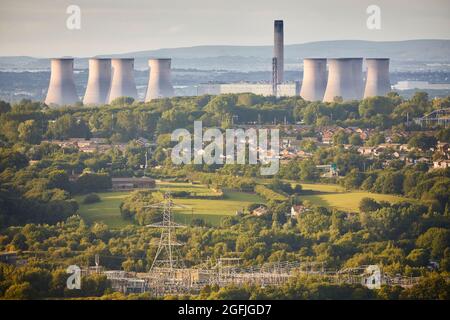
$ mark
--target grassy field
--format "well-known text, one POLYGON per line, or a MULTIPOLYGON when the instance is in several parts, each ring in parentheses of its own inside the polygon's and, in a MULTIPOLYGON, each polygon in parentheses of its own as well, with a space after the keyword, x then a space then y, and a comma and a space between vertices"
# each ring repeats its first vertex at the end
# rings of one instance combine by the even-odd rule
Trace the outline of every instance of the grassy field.
MULTIPOLYGON (((187 208, 175 208, 175 221, 188 224, 195 218, 201 218, 213 225, 219 225, 223 217, 235 215, 236 211, 246 208, 249 204, 254 202, 261 203, 265 202, 262 198, 255 194, 237 192, 224 190, 224 199, 216 200, 190 199, 174 199, 174 203, 185 206, 187 208)), ((89 223, 100 221, 105 223, 112 228, 120 228, 132 222, 121 219, 119 207, 121 203, 130 191, 124 192, 112 192, 98 193, 102 201, 97 203, 87 205, 82 203, 83 196, 76 197, 80 207, 79 210, 80 215, 89 223)), ((164 182, 157 184, 157 188, 162 190, 185 191, 206 194, 212 194, 212 191, 203 185, 192 185, 188 183, 168 183, 164 182)))
POLYGON ((401 197, 392 195, 378 194, 367 192, 347 192, 345 193, 335 193, 312 195, 301 196, 300 199, 308 201, 315 205, 334 208, 346 211, 357 212, 359 211, 358 207, 360 202, 362 198, 366 197, 371 198, 377 201, 386 201, 390 203, 394 203, 399 202, 406 200, 411 200, 401 197))
POLYGON ((357 212, 359 211, 359 204, 361 200, 366 197, 371 198, 377 201, 386 201, 390 203, 394 203, 412 199, 410 199, 393 195, 381 194, 359 191, 346 191, 341 186, 329 184, 305 184, 301 183, 303 190, 311 190, 317 192, 317 194, 300 196, 301 200, 309 202, 314 205, 338 209, 346 211, 357 212))
POLYGON ((96 203, 92 204, 83 204, 82 201, 84 196, 75 197, 79 205, 79 213, 88 223, 99 222, 103 222, 112 228, 120 228, 129 224, 131 222, 122 219, 119 208, 120 204, 129 193, 128 191, 124 192, 114 192, 96 193, 101 197, 101 202, 96 203))
MULTIPOLYGON (((181 204, 184 208, 176 208, 174 211, 175 221, 180 223, 189 224, 192 219, 200 218, 213 225, 220 225, 222 219, 227 216, 235 215, 236 212, 245 208, 251 203, 266 203, 261 197, 255 194, 238 192, 228 190, 224 190, 224 199, 217 200, 197 199, 174 199, 175 204, 181 204)), ((379 194, 359 191, 354 191, 348 192, 343 188, 337 185, 327 184, 306 184, 302 183, 303 190, 313 190, 315 194, 299 196, 301 200, 310 202, 311 204, 321 206, 338 209, 346 211, 357 212, 361 199, 365 197, 369 197, 381 202, 381 200, 393 203, 402 201, 408 199, 396 196, 379 194)), ((83 196, 76 197, 80 207, 79 212, 82 217, 89 223, 101 221, 105 223, 112 228, 120 228, 132 222, 121 219, 119 207, 130 191, 124 192, 112 192, 98 193, 102 201, 97 203, 87 205, 82 203, 83 196)), ((213 192, 204 185, 200 185, 187 183, 165 182, 157 183, 157 188, 164 191, 170 190, 175 191, 187 191, 191 193, 204 194, 213 194, 213 192)))

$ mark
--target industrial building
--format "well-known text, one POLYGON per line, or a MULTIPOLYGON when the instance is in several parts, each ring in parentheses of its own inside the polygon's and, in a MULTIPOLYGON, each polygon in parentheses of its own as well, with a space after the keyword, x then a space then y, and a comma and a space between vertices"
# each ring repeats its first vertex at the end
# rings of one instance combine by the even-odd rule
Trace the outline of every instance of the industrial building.
POLYGON ((89 59, 89 74, 87 86, 83 101, 84 105, 97 105, 106 104, 111 84, 111 59, 91 58, 93 59, 89 59))
POLYGON ((364 91, 363 68, 363 58, 352 58, 352 74, 354 86, 355 93, 354 94, 354 99, 358 100, 362 99, 364 91))
POLYGON ((327 60, 324 58, 309 58, 304 60, 303 79, 300 94, 302 98, 308 101, 315 101, 322 100, 325 92, 327 81, 327 60))
MULTIPOLYGON (((197 95, 202 95, 207 94, 214 95, 236 93, 251 93, 264 96, 273 96, 273 88, 272 84, 268 83, 233 83, 231 84, 205 84, 197 86, 197 95)), ((299 82, 294 82, 290 83, 283 83, 277 85, 277 97, 285 97, 298 96, 300 93, 300 86, 299 82)))
POLYGON ((274 83, 279 84, 284 82, 284 24, 283 20, 274 20, 274 50, 273 55, 276 67, 274 69, 276 77, 274 83))
MULTIPOLYGON (((363 58, 305 58, 303 65, 303 79, 300 91, 300 81, 284 83, 284 20, 274 20, 274 40, 272 64, 272 81, 254 83, 202 84, 197 86, 177 88, 177 95, 211 95, 249 93, 265 96, 287 97, 300 96, 307 101, 316 101, 333 102, 336 97, 340 97, 344 100, 359 100, 365 97, 384 95, 390 91, 389 68, 389 58, 366 58, 367 70, 367 79, 364 84, 363 71, 363 58)), ((87 105, 91 104, 95 105, 109 103, 120 97, 130 97, 137 99, 138 95, 134 77, 134 58, 123 58, 119 59, 89 59, 89 78, 83 102, 87 105)), ((73 75, 73 59, 53 59, 51 66, 51 77, 48 93, 45 102, 49 104, 72 104, 78 102, 73 75)), ((145 98, 146 102, 156 99, 173 97, 175 93, 171 78, 171 58, 160 59, 149 59, 149 78, 145 98)), ((400 83, 399 89, 403 87, 400 83)))
POLYGON ((366 61, 367 68, 366 83, 364 97, 379 96, 383 96, 387 94, 391 89, 390 79, 389 74, 389 59, 385 58, 367 58, 366 61))
POLYGON ((137 100, 138 96, 134 76, 134 58, 121 58, 119 59, 112 59, 111 63, 112 67, 112 76, 111 85, 107 101, 110 103, 115 99, 121 97, 131 97, 137 100))
POLYGON ((353 99, 354 95, 353 81, 352 72, 352 59, 344 58, 339 59, 328 59, 328 77, 327 84, 323 100, 325 102, 333 102, 335 97, 341 97, 345 100, 353 99))
POLYGON ((77 94, 73 74, 73 68, 74 60, 71 58, 61 58, 57 59, 51 59, 51 73, 49 85, 47 94, 44 102, 48 105, 67 105, 74 104, 79 102, 79 98, 77 94))
POLYGON ((171 59, 149 59, 149 66, 150 70, 149 75, 149 80, 145 100, 146 102, 150 101, 154 99, 163 98, 168 98, 174 96, 174 90, 171 81, 171 59))

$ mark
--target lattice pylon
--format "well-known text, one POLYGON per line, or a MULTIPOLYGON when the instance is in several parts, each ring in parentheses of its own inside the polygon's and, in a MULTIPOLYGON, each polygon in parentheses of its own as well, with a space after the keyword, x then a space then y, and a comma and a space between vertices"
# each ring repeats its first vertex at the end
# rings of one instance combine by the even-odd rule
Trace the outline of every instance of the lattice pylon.
POLYGON ((175 205, 171 199, 170 192, 166 192, 164 195, 164 202, 146 207, 163 207, 163 221, 158 223, 149 225, 148 226, 162 229, 158 248, 151 266, 150 271, 155 267, 164 267, 173 270, 178 260, 174 258, 176 246, 181 246, 182 244, 176 241, 176 237, 175 228, 186 227, 182 225, 174 222, 173 219, 172 209, 175 205))

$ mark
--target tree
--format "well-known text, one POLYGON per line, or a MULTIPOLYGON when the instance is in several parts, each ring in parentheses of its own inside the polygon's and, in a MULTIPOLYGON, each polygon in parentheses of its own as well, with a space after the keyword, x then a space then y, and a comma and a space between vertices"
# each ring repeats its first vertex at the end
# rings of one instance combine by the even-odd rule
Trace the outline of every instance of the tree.
POLYGON ((418 148, 424 151, 426 150, 430 150, 432 148, 436 148, 437 142, 437 140, 435 136, 429 136, 422 133, 415 135, 407 142, 409 146, 414 148, 418 148))
POLYGON ((8 103, 2 100, 0 100, 0 114, 9 112, 10 110, 11 112, 11 105, 8 103))
POLYGON ((349 136, 344 130, 340 130, 334 134, 333 137, 333 144, 336 145, 348 144, 349 140, 349 136))
POLYGON ((89 138, 91 135, 91 133, 88 126, 84 120, 76 118, 70 114, 65 114, 50 123, 46 134, 51 138, 57 139, 80 138, 89 138))
POLYGON ((377 146, 385 142, 385 137, 383 134, 379 133, 374 133, 376 134, 371 135, 367 141, 367 145, 370 146, 377 146))
POLYGON ((447 129, 443 129, 438 132, 437 137, 440 142, 450 142, 450 128, 445 128, 447 129))
POLYGON ((373 116, 382 114, 387 115, 391 113, 394 107, 391 99, 387 97, 379 96, 374 97, 369 97, 364 99, 360 102, 359 109, 359 113, 361 117, 369 118, 373 116))
POLYGON ((27 143, 34 144, 39 144, 41 140, 42 136, 42 132, 37 123, 35 120, 26 120, 26 121, 19 124, 18 129, 19 135, 19 139, 27 143))
POLYGON ((85 173, 78 177, 74 187, 76 193, 87 193, 100 191, 104 191, 110 189, 112 185, 111 177, 107 174, 101 173, 85 173))
POLYGON ((52 170, 48 175, 48 181, 49 179, 48 188, 52 189, 56 188, 68 191, 70 190, 70 183, 68 174, 63 170, 52 170))
POLYGON ((6 291, 4 295, 6 299, 28 300, 33 298, 33 290, 29 282, 23 282, 23 283, 11 285, 6 291))
POLYGON ((313 161, 309 160, 304 160, 299 163, 300 170, 300 179, 306 181, 310 181, 314 180, 317 176, 316 171, 316 167, 313 161))
POLYGON ((444 251, 449 247, 450 241, 450 231, 446 229, 442 228, 430 228, 424 233, 418 237, 416 241, 416 245, 420 248, 424 248, 429 250, 432 258, 435 259, 441 259, 444 255, 444 251))
POLYGON ((349 142, 350 144, 355 146, 359 146, 363 145, 363 141, 359 134, 355 133, 349 137, 349 142))
POLYGON ((362 212, 372 212, 377 210, 381 208, 381 205, 373 199, 372 198, 364 197, 365 198, 361 199, 359 206, 359 210, 362 212))
POLYGON ((412 287, 407 289, 402 293, 400 297, 404 299, 409 299, 436 300, 450 300, 450 283, 445 276, 434 273, 420 280, 420 282, 412 287))
POLYGON ((133 104, 134 100, 134 98, 130 97, 122 96, 124 97, 119 97, 114 99, 110 104, 113 106, 129 106, 133 104))

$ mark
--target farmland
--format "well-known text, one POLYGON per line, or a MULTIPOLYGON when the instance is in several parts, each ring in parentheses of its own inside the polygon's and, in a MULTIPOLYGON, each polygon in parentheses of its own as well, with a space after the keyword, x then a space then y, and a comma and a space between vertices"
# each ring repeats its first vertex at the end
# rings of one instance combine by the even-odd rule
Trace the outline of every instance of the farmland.
MULTIPOLYGON (((183 208, 176 208, 174 211, 175 221, 188 224, 195 218, 200 218, 213 225, 219 225, 223 217, 235 215, 237 211, 241 211, 247 207, 250 203, 264 203, 265 201, 257 195, 253 194, 225 190, 223 199, 214 200, 204 199, 174 199, 174 203, 183 206, 183 208)), ((80 206, 79 213, 89 223, 101 221, 114 228, 119 228, 132 222, 121 219, 119 207, 121 202, 126 198, 130 191, 124 192, 110 192, 98 193, 101 199, 100 202, 86 205, 82 203, 82 197, 75 197, 80 206)), ((162 182, 157 184, 157 188, 163 191, 187 191, 191 193, 202 194, 213 194, 213 192, 204 185, 194 185, 187 183, 162 182)))

